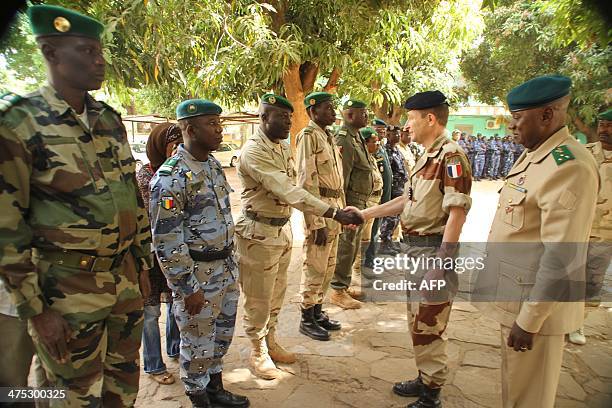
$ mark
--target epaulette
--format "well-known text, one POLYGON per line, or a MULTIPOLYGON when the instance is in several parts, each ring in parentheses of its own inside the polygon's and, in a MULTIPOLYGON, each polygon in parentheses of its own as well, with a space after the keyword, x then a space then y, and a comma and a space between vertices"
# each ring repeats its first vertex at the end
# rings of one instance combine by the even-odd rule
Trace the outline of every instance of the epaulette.
POLYGON ((0 96, 0 113, 3 113, 9 110, 9 109, 24 98, 12 92, 8 92, 0 96))
POLYGON ((169 175, 173 172, 172 171, 178 162, 177 158, 172 157, 172 158, 167 159, 160 167, 158 171, 159 174, 165 175, 169 175))
POLYGON ((100 103, 108 109, 110 110, 120 117, 121 117, 121 114, 114 108, 110 105, 103 101, 99 101, 100 103))
POLYGON ((554 159, 557 165, 560 165, 567 161, 575 159, 575 157, 567 145, 561 145, 554 149, 552 153, 554 159))
POLYGON ((347 135, 347 133, 346 129, 342 129, 338 131, 337 136, 341 136, 343 137, 347 135))

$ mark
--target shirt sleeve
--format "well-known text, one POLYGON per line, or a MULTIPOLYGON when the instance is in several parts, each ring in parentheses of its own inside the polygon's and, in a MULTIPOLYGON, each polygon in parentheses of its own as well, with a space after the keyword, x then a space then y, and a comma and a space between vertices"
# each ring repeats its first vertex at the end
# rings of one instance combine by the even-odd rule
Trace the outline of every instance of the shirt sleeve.
MULTIPOLYGON (((320 199, 319 182, 319 176, 317 168, 317 141, 315 135, 311 134, 306 134, 301 132, 296 139, 297 149, 297 186, 303 188, 316 198, 320 199)), ((304 214, 306 228, 310 231, 326 227, 324 218, 313 214, 304 214)))
POLYGON ((252 178, 263 186, 263 188, 279 198, 280 200, 297 209, 305 213, 310 213, 321 216, 332 207, 309 193, 305 189, 295 186, 289 176, 275 164, 272 157, 262 150, 251 149, 248 153, 241 157, 242 167, 248 174, 252 178))
POLYGON ((343 173, 344 183, 343 185, 345 190, 348 188, 350 181, 354 158, 354 148, 351 141, 351 136, 344 132, 340 132, 335 136, 335 141, 341 152, 343 173))
POLYGON ((188 296, 199 290, 199 283, 194 273, 195 263, 189 253, 188 246, 185 242, 184 230, 186 198, 184 194, 183 183, 177 181, 170 175, 161 175, 157 174, 151 182, 151 198, 150 203, 153 243, 154 250, 162 270, 168 281, 170 288, 184 297, 188 296))
POLYGON ((0 258, 0 277, 4 282, 17 309, 17 313, 21 319, 27 319, 42 313, 46 304, 39 283, 37 267, 32 263, 31 252, 33 234, 27 219, 30 203, 30 181, 32 170, 32 159, 31 154, 22 141, 13 131, 0 124, 0 204, 3 209, 0 219, 0 239, 2 251, 0 258))
POLYGON ((442 204, 442 211, 449 213, 451 207, 463 207, 467 212, 471 207, 472 200, 470 196, 472 179, 471 168, 465 154, 458 152, 452 152, 445 155, 443 161, 441 180, 441 186, 444 196, 442 204))

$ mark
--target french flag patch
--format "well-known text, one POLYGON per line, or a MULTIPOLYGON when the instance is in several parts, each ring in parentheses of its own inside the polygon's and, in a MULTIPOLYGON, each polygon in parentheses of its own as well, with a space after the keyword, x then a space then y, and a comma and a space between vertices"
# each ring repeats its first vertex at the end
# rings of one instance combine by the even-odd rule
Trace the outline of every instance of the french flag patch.
POLYGON ((447 165, 447 173, 449 177, 454 179, 462 176, 462 168, 461 163, 453 163, 455 164, 451 164, 447 165))

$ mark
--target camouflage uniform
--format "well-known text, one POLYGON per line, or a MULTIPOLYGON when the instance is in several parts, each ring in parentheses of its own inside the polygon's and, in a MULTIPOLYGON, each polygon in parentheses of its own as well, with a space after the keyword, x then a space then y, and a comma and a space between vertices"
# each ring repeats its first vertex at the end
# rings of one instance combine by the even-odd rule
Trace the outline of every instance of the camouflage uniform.
POLYGON ((416 162, 415 156, 409 144, 407 145, 399 141, 396 146, 402 155, 404 159, 404 167, 409 175, 412 171, 416 162))
POLYGON ((303 212, 321 216, 329 210, 330 205, 316 198, 303 189, 295 186, 295 170, 290 148, 286 142, 272 143, 260 128, 256 133, 248 140, 242 150, 237 170, 243 189, 241 194, 242 212, 236 223, 237 254, 240 271, 240 283, 245 300, 244 306, 245 310, 244 323, 247 336, 254 341, 260 341, 270 333, 274 332, 287 287, 287 270, 291 259, 292 237, 291 225, 289 221, 292 206, 303 212))
MULTIPOLYGON (((341 156, 330 134, 311 120, 308 124, 296 137, 297 151, 297 185, 333 207, 338 208, 345 208, 341 161, 341 156)), ((303 308, 307 308, 322 303, 329 286, 336 264, 336 258, 338 243, 338 237, 341 231, 341 225, 332 219, 320 217, 312 214, 304 214, 305 224, 305 233, 304 248, 305 258, 303 266, 302 283, 303 308), (323 246, 315 245, 313 235, 314 231, 323 227, 327 228, 328 234, 327 243, 323 246)))
MULTIPOLYGON (((383 147, 379 147, 378 151, 372 155, 375 161, 375 165, 382 178, 382 190, 380 193, 379 203, 382 204, 390 200, 391 193, 392 177, 392 173, 390 163, 385 150, 383 147)), ((365 262, 371 265, 374 261, 374 258, 376 254, 376 237, 379 231, 380 218, 375 218, 372 223, 370 237, 370 242, 365 252, 365 262)), ((376 186, 372 196, 377 196, 378 192, 376 186)))
MULTIPOLYGON (((372 171, 372 166, 376 165, 374 158, 368 152, 365 143, 357 131, 352 130, 346 126, 342 126, 336 135, 336 143, 340 148, 342 156, 342 163, 346 204, 365 210, 367 201, 374 191, 374 185, 372 171)), ((360 239, 364 224, 355 229, 346 229, 341 233, 338 246, 336 267, 330 287, 338 290, 347 289, 351 281, 352 267, 360 247, 360 239)))
POLYGON ((500 169, 501 156, 502 146, 502 142, 496 139, 491 141, 491 159, 489 171, 489 177, 496 179, 499 177, 500 169))
MULTIPOLYGON (((393 180, 391 188, 391 200, 404 194, 404 185, 408 178, 408 173, 404 165, 403 157, 397 146, 386 145, 385 147, 391 166, 393 180)), ((392 238, 391 236, 393 232, 398 225, 399 221, 399 215, 395 216, 389 216, 382 219, 380 230, 380 237, 382 242, 390 242, 392 238)))
POLYGON ((52 406, 132 406, 136 398, 139 376, 138 358, 142 332, 143 304, 138 282, 139 269, 149 269, 151 264, 149 222, 135 179, 135 164, 119 114, 107 105, 86 95, 87 125, 49 84, 23 98, 15 97, 0 118, 0 168, 3 179, 1 201, 5 212, 1 226, 7 239, 3 246, 0 269, 21 319, 30 318, 49 308, 61 314, 73 331, 68 343, 69 363, 62 364, 52 358, 33 331, 33 340, 52 387, 69 389, 67 401, 52 401, 52 406))
POLYGON ((234 330, 239 292, 237 285, 237 267, 232 254, 234 226, 231 214, 229 195, 232 190, 226 179, 220 164, 211 154, 206 162, 198 161, 181 144, 176 154, 162 165, 151 181, 151 194, 150 207, 153 230, 153 245, 162 270, 174 294, 173 310, 180 332, 181 339, 180 356, 180 376, 188 392, 204 391, 211 375, 222 372, 222 359, 231 344, 234 330), (185 308, 185 298, 200 290, 204 292, 205 304, 197 315, 190 316, 185 308))
MULTIPOLYGON (((415 166, 415 171, 405 186, 409 189, 406 193, 409 199, 401 215, 401 221, 405 237, 410 245, 408 256, 415 257, 428 256, 433 257, 442 241, 442 237, 451 207, 463 207, 468 211, 471 206, 470 192, 471 188, 471 170, 466 155, 458 145, 449 140, 444 132, 436 140, 415 166)), ((412 315, 411 332, 415 358, 423 383, 431 388, 439 388, 445 383, 448 374, 446 348, 446 340, 443 336, 450 314, 452 299, 439 302, 422 301, 411 305, 412 315)), ((447 271, 445 278, 452 281, 456 278, 451 271, 447 271)), ((428 271, 422 270, 415 273, 420 279, 428 271)))
POLYGON ((485 167, 485 155, 487 151, 487 143, 483 140, 476 139, 474 143, 474 178, 478 180, 486 175, 484 173, 485 167))

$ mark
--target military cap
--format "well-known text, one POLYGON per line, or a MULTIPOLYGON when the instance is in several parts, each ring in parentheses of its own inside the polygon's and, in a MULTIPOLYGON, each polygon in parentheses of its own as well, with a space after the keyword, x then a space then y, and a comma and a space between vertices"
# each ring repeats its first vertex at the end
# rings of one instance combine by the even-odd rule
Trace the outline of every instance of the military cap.
POLYGON ((408 110, 419 110, 426 109, 438 106, 445 104, 448 105, 446 97, 442 92, 437 90, 433 91, 429 91, 421 92, 415 94, 405 101, 404 108, 408 110))
POLYGON ((383 120, 376 118, 372 121, 372 125, 375 126, 387 126, 386 122, 383 121, 383 120))
POLYGON ((290 101, 283 97, 272 93, 265 93, 261 98, 261 104, 274 106, 282 108, 289 109, 292 113, 294 110, 293 106, 290 101))
POLYGON ((356 108, 366 108, 367 106, 363 101, 352 99, 350 99, 344 103, 343 108, 343 109, 356 108))
POLYGON ((99 40, 104 28, 103 24, 95 19, 72 10, 57 6, 47 5, 35 5, 28 8, 27 13, 29 17, 32 30, 36 37, 49 36, 83 36, 99 40))
POLYGON ((393 131, 399 131, 400 129, 400 127, 395 125, 387 125, 386 128, 386 130, 393 131))
POLYGON ((313 92, 305 97, 304 102, 305 107, 307 108, 316 106, 316 105, 329 100, 331 100, 335 97, 331 94, 326 92, 313 92))
POLYGON ((177 106, 176 111, 177 120, 193 117, 204 115, 220 115, 223 109, 218 105, 208 100, 200 99, 190 99, 182 102, 177 106))
POLYGON ((598 117, 601 120, 612 121, 612 109, 609 109, 599 114, 598 117))
POLYGON ((571 79, 567 77, 559 75, 547 75, 534 78, 510 90, 506 97, 510 112, 524 110, 539 107, 556 100, 569 94, 571 83, 571 79))
POLYGON ((369 127, 366 127, 359 130, 359 131, 361 138, 365 141, 371 137, 374 136, 378 136, 378 134, 373 128, 369 127))

